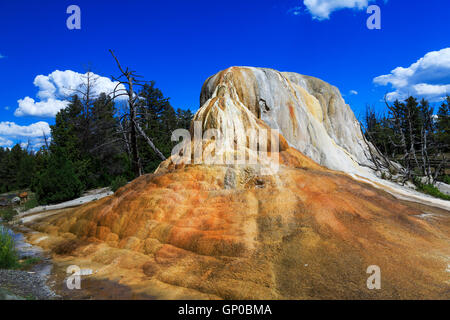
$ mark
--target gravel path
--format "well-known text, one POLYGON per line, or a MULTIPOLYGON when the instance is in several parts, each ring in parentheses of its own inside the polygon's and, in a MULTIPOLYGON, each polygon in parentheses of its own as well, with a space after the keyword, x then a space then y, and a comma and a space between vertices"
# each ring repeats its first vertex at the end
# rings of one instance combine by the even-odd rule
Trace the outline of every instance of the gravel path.
POLYGON ((46 285, 45 280, 38 274, 25 271, 0 269, 0 299, 34 299, 41 300, 58 299, 58 296, 46 285))

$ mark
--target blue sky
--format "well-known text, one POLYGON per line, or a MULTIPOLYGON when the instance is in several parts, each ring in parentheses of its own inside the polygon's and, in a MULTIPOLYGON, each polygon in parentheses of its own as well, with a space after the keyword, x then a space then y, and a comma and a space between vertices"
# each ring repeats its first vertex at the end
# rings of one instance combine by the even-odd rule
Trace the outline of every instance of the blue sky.
MULTIPOLYGON (((131 67, 148 80, 154 80, 175 108, 198 109, 200 89, 207 77, 225 68, 236 65, 266 67, 318 77, 338 87, 357 116, 362 115, 366 104, 376 105, 378 111, 384 108, 380 101, 387 92, 393 99, 411 93, 438 101, 450 86, 450 48, 450 22, 448 18, 450 2, 445 0, 412 1, 390 0, 276 0, 180 1, 176 0, 120 1, 107 0, 87 1, 58 1, 52 0, 30 1, 0 1, 0 145, 9 146, 13 143, 30 139, 38 146, 42 129, 53 123, 60 96, 48 87, 73 84, 78 73, 84 73, 89 64, 96 75, 107 77, 118 74, 108 49, 113 49, 123 64, 131 67), (369 30, 366 26, 366 6, 376 3, 381 9, 381 30, 369 30), (81 10, 81 30, 69 30, 66 26, 67 6, 77 4, 81 10)), ((108 88, 108 79, 102 79, 102 83, 108 88)))

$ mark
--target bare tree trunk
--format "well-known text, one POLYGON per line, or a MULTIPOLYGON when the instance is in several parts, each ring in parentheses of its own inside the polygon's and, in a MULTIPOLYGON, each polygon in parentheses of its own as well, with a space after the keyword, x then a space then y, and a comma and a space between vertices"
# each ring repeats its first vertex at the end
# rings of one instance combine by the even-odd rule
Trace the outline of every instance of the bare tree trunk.
POLYGON ((425 151, 426 135, 425 130, 423 125, 421 128, 421 147, 422 165, 422 174, 425 176, 427 176, 426 168, 427 166, 425 155, 425 151))
POLYGON ((400 124, 401 119, 397 112, 393 107, 389 105, 385 96, 385 103, 388 108, 391 112, 394 117, 394 124, 398 133, 400 136, 400 146, 403 150, 404 154, 403 159, 405 159, 404 163, 405 167, 405 172, 402 183, 404 184, 406 181, 410 180, 411 176, 410 159, 410 154, 411 150, 408 150, 408 148, 406 142, 406 138, 404 133, 400 124))
POLYGON ((412 116, 410 111, 409 108, 407 108, 408 112, 407 121, 408 119, 408 125, 410 140, 410 151, 409 151, 413 158, 417 167, 420 167, 416 154, 415 145, 415 136, 412 127, 412 116))
POLYGON ((126 147, 128 155, 131 156, 131 150, 129 142, 129 140, 125 131, 123 127, 123 125, 121 121, 119 121, 119 125, 122 132, 123 138, 125 142, 126 147))
POLYGON ((132 166, 132 170, 136 177, 140 176, 141 172, 139 168, 139 164, 137 144, 137 139, 135 123, 136 123, 135 102, 136 99, 133 87, 134 78, 133 77, 133 73, 127 70, 125 72, 114 54, 112 50, 109 50, 116 62, 118 67, 122 74, 126 79, 126 83, 128 86, 127 94, 128 96, 129 112, 131 128, 130 129, 130 140, 131 152, 132 166))
POLYGON ((131 128, 130 136, 131 144, 132 160, 132 164, 133 172, 134 172, 136 176, 140 176, 139 163, 137 145, 137 139, 135 122, 136 116, 135 118, 135 113, 134 106, 130 105, 130 118, 131 128))
POLYGON ((122 95, 128 97, 129 118, 130 124, 130 136, 129 143, 130 147, 133 171, 136 177, 143 174, 143 167, 141 159, 140 160, 137 141, 138 131, 145 139, 150 146, 162 160, 166 160, 165 156, 158 150, 151 140, 145 133, 139 125, 136 112, 136 107, 140 104, 136 104, 139 98, 137 94, 134 90, 134 85, 138 86, 142 86, 144 81, 135 79, 139 77, 134 71, 124 70, 112 50, 109 50, 116 62, 122 76, 113 79, 119 82, 114 91, 114 98, 122 95), (116 90, 119 85, 123 85, 129 87, 126 89, 119 89, 123 92, 116 96, 116 90), (122 82, 120 79, 121 77, 126 77, 122 82))
MULTIPOLYGON (((376 171, 380 171, 380 167, 376 158, 373 154, 371 147, 365 136, 365 135, 362 129, 364 127, 362 123, 360 121, 360 128, 363 139, 366 144, 370 154, 370 156, 376 168, 376 171)), ((366 127, 366 131, 369 136, 370 140, 374 141, 368 129, 366 127)), ((374 146, 376 149, 378 148, 374 145, 374 146)))
POLYGON ((149 145, 155 152, 163 161, 167 159, 166 158, 156 147, 152 141, 145 133, 137 122, 136 121, 135 125, 139 131, 140 133, 146 140, 149 145))
POLYGON ((42 131, 44 140, 47 152, 49 150, 49 146, 48 139, 43 129, 42 131))
POLYGON ((443 158, 441 162, 437 168, 436 167, 435 173, 433 179, 433 181, 436 181, 437 177, 438 177, 442 167, 446 162, 446 158, 444 154, 442 154, 443 158))

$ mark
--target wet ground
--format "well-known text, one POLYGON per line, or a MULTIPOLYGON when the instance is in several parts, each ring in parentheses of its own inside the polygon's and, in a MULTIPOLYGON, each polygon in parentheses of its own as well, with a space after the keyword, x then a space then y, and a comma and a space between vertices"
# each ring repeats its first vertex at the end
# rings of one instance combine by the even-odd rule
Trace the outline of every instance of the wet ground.
POLYGON ((28 244, 23 235, 19 230, 24 228, 15 228, 14 230, 7 228, 9 234, 11 235, 15 242, 19 260, 34 258, 39 262, 24 270, 0 270, 0 299, 25 299, 32 300, 37 299, 41 300, 56 299, 60 298, 49 286, 48 282, 52 269, 53 265, 50 258, 41 248, 28 244))
POLYGON ((63 300, 151 300, 156 299, 153 297, 134 293, 129 287, 110 280, 105 280, 95 279, 88 276, 82 277, 81 284, 81 289, 68 289, 66 282, 68 274, 66 272, 65 268, 60 267, 55 269, 51 276, 51 280, 54 284, 52 288, 63 300))
POLYGON ((113 281, 97 279, 89 276, 81 276, 81 289, 69 289, 66 282, 69 275, 66 271, 67 267, 63 265, 54 264, 49 254, 37 246, 31 245, 26 242, 26 238, 23 233, 35 233, 31 229, 21 226, 8 229, 10 234, 14 238, 19 257, 19 259, 38 258, 39 262, 31 267, 27 270, 0 270, 0 300, 4 299, 45 300, 53 299, 76 300, 143 300, 154 299, 154 297, 134 293, 130 288, 113 281))

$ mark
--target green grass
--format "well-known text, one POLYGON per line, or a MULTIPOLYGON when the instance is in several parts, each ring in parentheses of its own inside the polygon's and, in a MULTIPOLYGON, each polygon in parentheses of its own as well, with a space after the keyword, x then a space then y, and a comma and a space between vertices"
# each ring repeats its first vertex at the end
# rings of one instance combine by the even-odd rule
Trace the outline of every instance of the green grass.
POLYGON ((37 200, 35 195, 33 193, 31 196, 30 194, 29 200, 25 202, 23 206, 23 210, 26 211, 38 206, 39 204, 37 200))
POLYGON ((438 180, 445 183, 450 185, 450 177, 449 175, 445 175, 440 177, 439 176, 438 180))
POLYGON ((8 233, 7 229, 0 225, 0 269, 12 269, 29 270, 33 266, 41 262, 43 258, 37 257, 27 257, 23 259, 19 260, 17 252, 15 246, 14 240, 10 234, 8 233))
POLYGON ((41 262, 42 260, 42 258, 36 257, 29 257, 19 261, 17 267, 18 268, 23 270, 27 270, 33 266, 41 262))
POLYGON ((434 185, 428 184, 423 184, 419 179, 415 179, 414 182, 417 188, 417 190, 421 192, 432 196, 441 199, 450 201, 450 196, 443 193, 436 187, 434 185))
POLYGON ((419 191, 435 197, 450 201, 450 196, 443 193, 436 187, 432 185, 427 184, 420 187, 419 186, 419 191))
POLYGON ((14 240, 7 230, 0 225, 0 269, 14 269, 19 266, 17 254, 15 247, 14 240))
POLYGON ((17 211, 10 207, 6 207, 8 208, 0 209, 0 218, 5 221, 8 222, 12 220, 17 214, 17 211))

